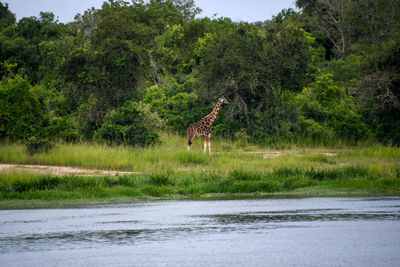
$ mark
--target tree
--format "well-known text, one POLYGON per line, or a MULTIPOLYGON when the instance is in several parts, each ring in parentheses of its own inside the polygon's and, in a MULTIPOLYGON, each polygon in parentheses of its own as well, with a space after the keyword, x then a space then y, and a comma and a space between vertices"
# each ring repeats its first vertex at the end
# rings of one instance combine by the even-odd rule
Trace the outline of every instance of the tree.
POLYGON ((139 49, 129 41, 111 39, 107 39, 100 46, 87 49, 85 48, 78 48, 74 50, 60 67, 59 74, 63 80, 64 86, 63 90, 64 94, 67 98, 71 110, 76 110, 85 136, 89 138, 95 129, 99 128, 105 114, 110 110, 119 107, 128 100, 134 97, 137 91, 137 85, 142 74, 142 64, 139 49))
POLYGON ((81 39, 82 37, 82 40, 86 40, 92 37, 97 29, 99 24, 102 20, 99 13, 95 11, 97 10, 93 8, 85 11, 83 15, 82 16, 79 12, 74 18, 74 22, 70 24, 70 28, 71 26, 77 34, 78 36, 79 34, 81 39))
POLYGON ((376 46, 381 42, 390 38, 394 31, 396 32, 400 22, 400 2, 388 0, 356 0, 352 1, 348 0, 298 0, 296 3, 297 7, 301 8, 315 28, 323 32, 333 46, 337 56, 341 58, 346 56, 351 53, 355 53, 361 49, 368 49, 369 46, 376 46))
POLYGON ((317 48, 314 52, 312 45, 313 46, 316 40, 302 29, 291 23, 287 24, 277 25, 271 22, 266 27, 266 41, 264 45, 264 58, 268 63, 271 74, 269 82, 276 81, 275 86, 291 91, 298 92, 302 90, 302 88, 310 82, 310 75, 313 71, 311 64, 314 56, 317 63, 317 58, 322 56, 317 48))
POLYGON ((287 90, 298 92, 309 82, 310 64, 312 60, 311 46, 314 40, 307 35, 304 30, 292 24, 285 25, 272 22, 266 28, 265 38, 261 37, 258 28, 252 25, 238 24, 234 30, 224 31, 220 33, 206 36, 200 40, 196 51, 200 56, 199 81, 205 95, 209 98, 214 98, 223 95, 229 99, 231 103, 227 113, 230 119, 235 118, 240 121, 245 121, 245 125, 240 126, 251 132, 258 119, 252 115, 255 111, 263 113, 267 108, 269 102, 278 99, 281 92, 287 90))
POLYGON ((141 74, 141 58, 138 49, 128 41, 106 39, 97 50, 90 49, 78 48, 72 52, 60 68, 60 75, 64 78, 66 83, 70 84, 73 87, 80 87, 79 92, 73 92, 80 97, 79 102, 86 101, 90 93, 108 107, 117 107, 121 105, 128 99, 132 98, 137 90, 136 86, 141 74))
POLYGON ((194 0, 172 0, 173 5, 182 13, 184 20, 193 20, 198 13, 199 15, 202 11, 202 9, 198 7, 195 6, 195 4, 194 0))
POLYGON ((3 79, 0 83, 0 138, 8 138, 12 141, 25 140, 33 136, 40 137, 46 137, 47 135, 45 128, 48 124, 48 119, 45 108, 31 92, 32 87, 27 80, 18 75, 14 76, 16 77, 3 79))
POLYGON ((94 44, 99 45, 107 39, 130 40, 139 45, 147 46, 158 32, 148 25, 140 21, 140 13, 143 11, 137 6, 130 6, 127 2, 111 0, 103 3, 102 9, 99 10, 92 13, 85 13, 84 21, 89 25, 85 26, 87 30, 92 29, 93 40, 94 44), (91 26, 90 28, 86 26, 91 26))
POLYGON ((223 32, 214 35, 203 44, 200 52, 201 62, 199 68, 200 82, 203 87, 205 95, 209 98, 214 99, 222 95, 231 100, 230 111, 232 115, 238 112, 247 114, 252 105, 256 104, 266 89, 262 79, 262 74, 265 70, 261 54, 262 48, 262 41, 257 32, 248 25, 239 25, 235 31, 223 32))
POLYGON ((10 11, 7 3, 3 4, 4 3, 0 2, 0 31, 9 26, 11 26, 15 24, 16 23, 16 19, 15 14, 14 14, 10 11))

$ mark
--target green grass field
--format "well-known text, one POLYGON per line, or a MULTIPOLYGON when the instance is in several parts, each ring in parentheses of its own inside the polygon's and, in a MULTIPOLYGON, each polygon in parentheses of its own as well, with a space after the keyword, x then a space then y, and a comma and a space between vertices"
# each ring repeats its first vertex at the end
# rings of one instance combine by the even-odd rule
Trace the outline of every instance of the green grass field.
POLYGON ((77 202, 98 201, 130 201, 140 199, 168 199, 199 198, 203 199, 233 197, 270 197, 293 196, 300 197, 350 195, 400 195, 400 148, 379 146, 367 147, 345 147, 339 148, 317 147, 312 148, 284 145, 282 149, 263 147, 225 140, 213 140, 212 147, 214 152, 211 156, 202 154, 201 139, 196 139, 190 152, 186 151, 186 138, 165 134, 162 137, 162 144, 151 148, 110 147, 91 144, 57 144, 51 151, 30 156, 22 145, 14 144, 2 144, 0 151, 0 163, 6 163, 50 165, 138 172, 137 174, 110 176, 94 176, 88 177, 69 175, 41 174, 30 171, 12 170, 0 172, 0 208, 43 206, 77 202))

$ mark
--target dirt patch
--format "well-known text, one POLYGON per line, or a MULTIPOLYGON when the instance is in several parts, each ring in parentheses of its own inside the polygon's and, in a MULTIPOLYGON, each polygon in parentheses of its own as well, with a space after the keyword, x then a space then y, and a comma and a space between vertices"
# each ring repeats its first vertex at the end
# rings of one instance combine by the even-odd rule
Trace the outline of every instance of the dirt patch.
POLYGON ((35 173, 55 175, 68 175, 85 176, 108 175, 114 176, 117 175, 122 175, 139 174, 142 172, 131 172, 123 171, 107 170, 87 169, 71 167, 59 166, 32 165, 5 164, 0 164, 0 172, 5 171, 13 171, 11 170, 20 171, 30 171, 35 173))
POLYGON ((259 154, 263 154, 263 157, 264 159, 269 158, 273 158, 278 157, 282 155, 282 152, 280 151, 248 151, 244 153, 259 154))
POLYGON ((273 158, 281 156, 282 152, 277 151, 273 151, 271 152, 264 152, 263 157, 265 159, 269 158, 273 158))
MULTIPOLYGON (((250 151, 245 153, 262 154, 264 159, 276 158, 284 155, 293 154, 293 152, 289 151, 284 151, 286 152, 280 151, 250 151)), ((328 152, 325 152, 321 153, 315 153, 317 154, 321 154, 325 156, 330 157, 336 156, 339 154, 335 153, 328 152)), ((301 155, 301 153, 298 153, 298 155, 301 155)))
POLYGON ((339 155, 336 153, 332 153, 329 152, 325 153, 321 153, 324 155, 330 157, 339 155))

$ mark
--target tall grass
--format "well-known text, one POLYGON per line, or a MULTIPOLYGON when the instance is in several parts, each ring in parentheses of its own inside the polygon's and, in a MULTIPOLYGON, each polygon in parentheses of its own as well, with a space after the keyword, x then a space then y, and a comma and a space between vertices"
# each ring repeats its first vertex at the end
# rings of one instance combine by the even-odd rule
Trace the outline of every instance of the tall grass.
POLYGON ((271 171, 283 167, 293 169, 332 169, 338 166, 355 165, 370 169, 377 174, 392 174, 396 172, 396 168, 400 168, 400 149, 392 147, 381 147, 383 146, 338 149, 318 148, 299 148, 295 147, 279 150, 279 157, 266 157, 265 152, 275 150, 271 148, 248 145, 237 148, 234 142, 228 140, 218 139, 214 141, 212 146, 214 152, 212 156, 204 155, 202 151, 200 138, 195 139, 191 153, 186 151, 186 138, 173 135, 163 134, 162 139, 162 145, 146 148, 134 148, 122 146, 109 146, 85 143, 79 144, 58 144, 50 152, 31 155, 27 154, 22 145, 14 144, 0 144, 0 162, 9 163, 54 165, 63 166, 72 166, 97 169, 108 169, 124 171, 133 171, 148 172, 168 170, 215 171, 222 174, 226 174, 234 169, 255 170, 259 172, 271 171))
POLYGON ((75 176, 56 176, 14 171, 0 171, 0 199, 74 199, 120 197, 201 196, 220 194, 251 194, 313 192, 318 189, 340 191, 389 192, 393 194, 400 194, 400 148, 378 146, 370 147, 344 147, 340 148, 288 146, 278 151, 272 147, 259 146, 222 139, 213 140, 213 155, 203 155, 202 140, 197 137, 190 152, 186 151, 186 138, 163 133, 160 145, 147 148, 135 148, 120 146, 113 147, 95 144, 71 144, 59 143, 50 152, 29 155, 21 144, 0 144, 0 162, 9 163, 55 165, 142 172, 136 175, 83 177, 75 176))
POLYGON ((309 194, 313 194, 315 188, 324 188, 330 194, 334 194, 340 191, 371 193, 383 193, 400 194, 400 179, 396 176, 380 175, 376 176, 367 169, 357 166, 348 166, 329 170, 307 170, 283 168, 268 172, 246 171, 242 169, 232 170, 225 175, 214 172, 172 172, 168 171, 145 174, 141 174, 118 176, 98 176, 90 177, 42 175, 23 172, 10 171, 0 173, 0 200, 21 199, 40 199, 44 200, 65 199, 94 199, 116 197, 199 197, 218 194, 255 194, 260 195, 268 193, 294 193, 307 189, 309 194))

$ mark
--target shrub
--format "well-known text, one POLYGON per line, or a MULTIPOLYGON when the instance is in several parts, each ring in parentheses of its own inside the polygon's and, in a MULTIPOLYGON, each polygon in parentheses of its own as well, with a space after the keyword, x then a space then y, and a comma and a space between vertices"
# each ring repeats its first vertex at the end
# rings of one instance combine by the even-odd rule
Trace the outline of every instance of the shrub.
POLYGON ((317 122, 312 119, 307 119, 303 116, 299 116, 298 119, 298 125, 302 134, 306 137, 310 137, 314 140, 323 139, 323 140, 328 138, 332 136, 333 134, 327 129, 317 122))
POLYGON ((48 119, 45 114, 43 105, 38 100, 31 92, 32 87, 26 79, 16 74, 15 78, 7 78, 0 82, 0 138, 8 137, 12 141, 23 140, 31 136, 42 136, 47 135, 43 129, 48 123, 48 119))
POLYGON ((339 83, 333 80, 333 74, 327 73, 316 77, 316 80, 308 87, 303 89, 302 93, 296 97, 298 107, 302 114, 298 119, 297 123, 300 129, 300 133, 306 137, 310 137, 314 140, 323 138, 325 140, 336 136, 349 141, 357 141, 367 136, 367 128, 366 124, 362 122, 362 116, 355 111, 355 107, 350 104, 352 100, 351 96, 348 96, 345 89, 339 83))
POLYGON ((54 144, 47 139, 39 138, 34 136, 30 138, 27 140, 26 145, 27 152, 31 155, 42 152, 46 152, 53 148, 54 146, 54 144))
POLYGON ((168 128, 176 132, 185 133, 188 122, 196 120, 192 117, 197 113, 193 111, 193 101, 197 98, 197 94, 185 92, 189 90, 184 86, 172 81, 172 77, 163 87, 156 86, 152 86, 147 89, 143 101, 145 103, 150 105, 152 110, 156 111, 165 122, 168 128), (184 92, 179 92, 181 90, 184 92))
POLYGON ((329 127, 339 136, 346 139, 350 140, 354 140, 356 141, 366 137, 367 135, 367 127, 362 121, 362 117, 347 106, 343 104, 336 107, 330 111, 330 118, 328 122, 329 127))
POLYGON ((47 129, 50 136, 64 140, 68 142, 75 142, 80 140, 81 136, 78 131, 78 127, 77 122, 76 123, 73 119, 66 117, 55 117, 50 120, 50 124, 47 129))
POLYGON ((139 108, 139 104, 133 101, 127 101, 125 105, 109 114, 104 118, 102 126, 97 130, 95 132, 93 140, 102 143, 110 143, 119 145, 122 144, 134 146, 146 146, 154 144, 158 142, 158 135, 150 126, 145 123, 145 117, 142 110, 139 108))

